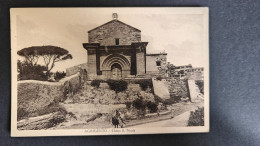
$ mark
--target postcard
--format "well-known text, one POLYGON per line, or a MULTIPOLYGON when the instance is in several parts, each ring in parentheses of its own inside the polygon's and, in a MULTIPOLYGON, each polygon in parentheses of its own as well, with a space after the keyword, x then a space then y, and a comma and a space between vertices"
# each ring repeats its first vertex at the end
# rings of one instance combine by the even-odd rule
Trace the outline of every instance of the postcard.
POLYGON ((11 137, 44 136, 111 135, 146 134, 183 133, 194 133, 209 132, 209 20, 208 8, 202 7, 185 8, 163 7, 136 7, 94 8, 10 8, 11 32, 11 64, 12 68, 11 127, 11 137))

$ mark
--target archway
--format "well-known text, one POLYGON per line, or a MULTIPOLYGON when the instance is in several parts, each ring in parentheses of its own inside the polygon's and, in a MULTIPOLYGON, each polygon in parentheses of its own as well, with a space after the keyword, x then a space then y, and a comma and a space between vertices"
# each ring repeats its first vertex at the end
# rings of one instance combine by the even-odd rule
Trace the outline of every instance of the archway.
POLYGON ((125 56, 118 54, 110 54, 112 55, 107 56, 102 63, 101 70, 103 75, 108 78, 117 79, 126 78, 129 74, 130 76, 130 62, 125 56))
POLYGON ((111 67, 111 79, 121 79, 122 77, 122 68, 118 63, 114 63, 111 67))

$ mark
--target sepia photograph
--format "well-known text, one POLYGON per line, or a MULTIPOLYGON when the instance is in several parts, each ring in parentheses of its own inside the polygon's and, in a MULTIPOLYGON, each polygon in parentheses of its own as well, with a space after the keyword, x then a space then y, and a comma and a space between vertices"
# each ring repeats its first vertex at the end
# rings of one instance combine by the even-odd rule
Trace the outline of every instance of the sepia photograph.
POLYGON ((132 8, 128 7, 106 8, 91 8, 10 8, 11 28, 12 94, 11 136, 15 137, 32 136, 62 136, 95 135, 159 134, 168 133, 194 133, 209 132, 209 107, 209 55, 208 8, 202 7, 185 8, 163 7, 132 8))

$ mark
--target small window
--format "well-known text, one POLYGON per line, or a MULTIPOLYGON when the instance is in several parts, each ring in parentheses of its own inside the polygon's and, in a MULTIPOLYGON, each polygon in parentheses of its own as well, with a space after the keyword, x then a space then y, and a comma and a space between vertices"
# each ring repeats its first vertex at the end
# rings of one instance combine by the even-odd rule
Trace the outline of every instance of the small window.
POLYGON ((161 61, 156 61, 156 65, 158 66, 161 66, 161 61))
POLYGON ((115 40, 115 44, 118 45, 119 45, 119 39, 117 37, 115 40))

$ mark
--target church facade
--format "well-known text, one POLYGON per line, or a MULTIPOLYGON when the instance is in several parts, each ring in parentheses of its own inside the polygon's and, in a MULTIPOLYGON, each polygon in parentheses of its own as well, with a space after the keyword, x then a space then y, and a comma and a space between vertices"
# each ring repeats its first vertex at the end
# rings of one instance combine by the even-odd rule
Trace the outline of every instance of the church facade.
POLYGON ((148 73, 154 73, 159 72, 159 67, 166 63, 166 53, 160 53, 157 58, 156 55, 146 54, 146 48, 149 42, 142 42, 141 37, 141 32, 140 30, 122 22, 118 20, 117 14, 113 13, 113 20, 106 23, 93 29, 88 31, 88 43, 83 43, 83 47, 87 50, 88 54, 88 60, 87 65, 88 75, 91 76, 102 78, 120 79, 130 77, 142 76, 148 73), (162 63, 158 63, 162 57, 165 56, 162 63), (152 67, 154 68, 147 68, 147 66, 152 67), (146 61, 149 60, 149 62, 146 61))

